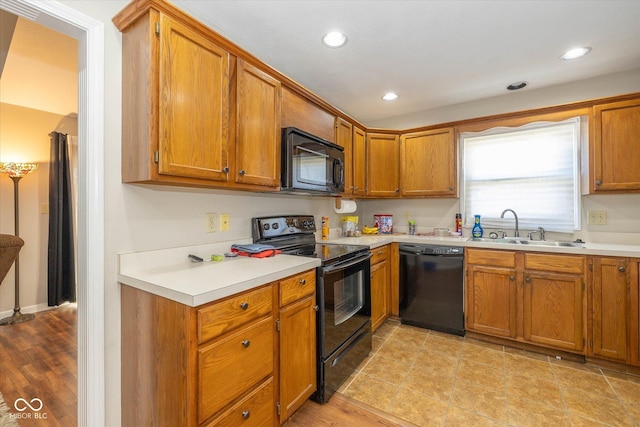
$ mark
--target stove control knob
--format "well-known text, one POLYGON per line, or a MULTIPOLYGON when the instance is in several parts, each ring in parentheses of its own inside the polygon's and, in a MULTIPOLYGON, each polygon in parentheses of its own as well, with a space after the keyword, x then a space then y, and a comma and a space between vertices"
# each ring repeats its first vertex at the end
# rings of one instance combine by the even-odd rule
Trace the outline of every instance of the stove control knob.
POLYGON ((279 226, 278 223, 273 223, 272 226, 273 229, 276 230, 280 227, 279 226))

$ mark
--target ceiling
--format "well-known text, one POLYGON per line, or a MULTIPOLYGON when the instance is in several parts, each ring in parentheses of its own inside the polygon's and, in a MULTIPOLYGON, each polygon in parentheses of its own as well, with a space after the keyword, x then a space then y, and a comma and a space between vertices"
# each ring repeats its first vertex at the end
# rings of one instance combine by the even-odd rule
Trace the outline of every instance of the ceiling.
POLYGON ((78 44, 77 40, 24 18, 17 18, 6 11, 0 11, 2 58, 6 60, 0 70, 0 102, 52 113, 65 116, 77 113, 78 83, 78 44), (14 17, 15 27, 13 31, 7 31, 14 17), (8 46, 8 52, 4 51, 8 46))
MULTIPOLYGON (((640 0, 590 1, 568 0, 543 1, 429 0, 345 0, 172 0, 174 4, 260 59, 301 84, 365 125, 389 118, 507 94, 506 86, 517 81, 526 81, 530 84, 521 92, 640 68, 640 0), (321 44, 321 37, 333 28, 346 32, 349 41, 342 49, 328 49, 321 44), (573 61, 562 61, 558 58, 569 48, 583 45, 593 47, 591 54, 573 61), (389 102, 382 101, 381 96, 388 91, 398 92, 399 99, 389 102)), ((77 111, 77 40, 20 17, 16 24, 0 80, 0 101, 64 115, 77 111)))
POLYGON ((530 84, 520 92, 611 74, 640 67, 640 0, 595 1, 561 0, 550 1, 424 0, 331 1, 319 0, 171 0, 174 4, 271 66, 301 84, 365 125, 383 119, 506 94, 508 85, 522 80, 530 84), (327 31, 338 29, 346 33, 349 41, 342 49, 329 49, 323 46, 320 39, 327 31), (576 46, 590 46, 593 50, 588 56, 571 61, 563 61, 559 58, 565 51, 576 46), (398 92, 399 98, 391 102, 382 101, 381 96, 388 91, 398 92))

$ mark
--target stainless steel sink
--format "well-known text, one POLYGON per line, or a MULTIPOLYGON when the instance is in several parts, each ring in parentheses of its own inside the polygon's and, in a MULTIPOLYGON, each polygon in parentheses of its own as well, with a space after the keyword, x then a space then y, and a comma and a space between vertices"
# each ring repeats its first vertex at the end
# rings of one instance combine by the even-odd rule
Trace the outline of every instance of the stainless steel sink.
POLYGON ((494 239, 490 238, 471 238, 467 241, 476 242, 517 245, 537 246, 554 247, 566 247, 585 248, 584 244, 580 243, 565 241, 549 241, 529 240, 522 238, 498 238, 494 239))

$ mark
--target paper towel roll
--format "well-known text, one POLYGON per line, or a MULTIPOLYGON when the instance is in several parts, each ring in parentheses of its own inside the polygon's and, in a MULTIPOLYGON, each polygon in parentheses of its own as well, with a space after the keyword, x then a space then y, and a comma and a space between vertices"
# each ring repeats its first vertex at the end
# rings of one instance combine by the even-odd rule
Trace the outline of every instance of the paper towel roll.
POLYGON ((349 200, 342 200, 341 202, 341 206, 339 209, 334 206, 334 211, 341 214, 344 213, 351 213, 356 212, 357 208, 357 205, 355 201, 349 200))

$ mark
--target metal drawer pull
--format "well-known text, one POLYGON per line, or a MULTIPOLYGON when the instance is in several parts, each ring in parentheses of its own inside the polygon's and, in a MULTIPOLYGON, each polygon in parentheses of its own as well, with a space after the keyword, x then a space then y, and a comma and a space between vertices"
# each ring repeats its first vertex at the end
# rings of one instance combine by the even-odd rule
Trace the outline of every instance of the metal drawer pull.
POLYGON ((247 309, 249 306, 250 305, 246 302, 242 302, 241 304, 240 302, 240 308, 244 310, 248 310, 247 309))
POLYGON ((514 281, 515 280, 515 276, 511 276, 509 277, 510 281, 514 281))
POLYGON ((305 285, 306 283, 306 279, 300 279, 299 282, 301 285, 305 285))
POLYGON ((620 267, 617 269, 621 272, 625 272, 626 271, 625 267, 620 267))
POLYGON ((316 304, 313 308, 313 310, 317 312, 319 310, 319 306, 317 305, 316 304))
POLYGON ((242 343, 243 347, 248 348, 250 345, 250 340, 243 340, 242 343))
POLYGON ((243 169, 242 169, 239 171, 239 175, 244 176, 246 173, 247 172, 243 169))
POLYGON ((250 411, 248 410, 246 410, 242 412, 242 417, 245 419, 249 419, 250 415, 250 411))
POLYGON ((531 278, 529 277, 528 277, 524 280, 528 283, 532 282, 531 281, 531 278))

